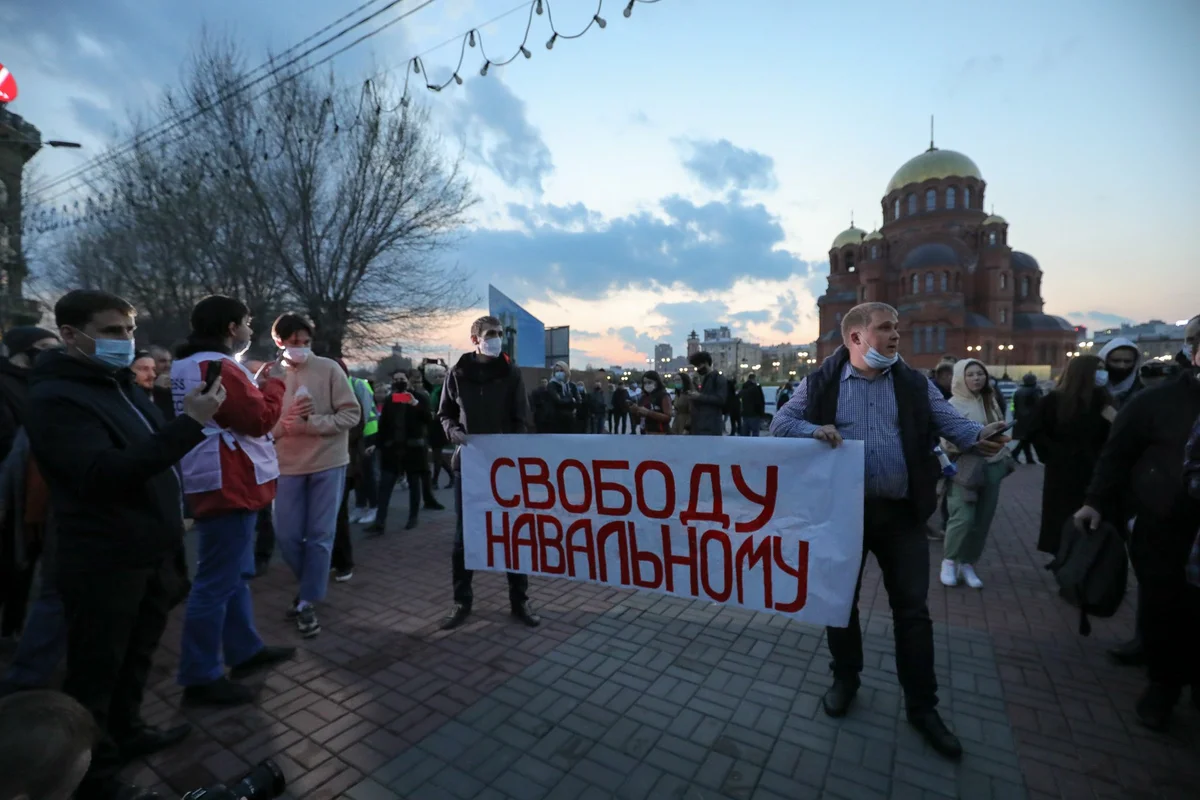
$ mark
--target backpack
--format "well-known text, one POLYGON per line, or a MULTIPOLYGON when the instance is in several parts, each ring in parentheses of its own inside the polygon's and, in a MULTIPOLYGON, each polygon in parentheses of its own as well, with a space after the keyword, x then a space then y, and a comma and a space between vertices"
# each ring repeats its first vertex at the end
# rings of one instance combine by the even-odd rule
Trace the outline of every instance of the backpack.
POLYGON ((1086 636, 1092 631, 1088 615, 1104 618, 1112 617, 1121 606, 1126 591, 1128 563, 1124 541, 1114 526, 1104 521, 1096 531, 1084 533, 1077 529, 1073 519, 1069 518, 1063 528, 1061 542, 1057 556, 1046 568, 1054 573, 1061 597, 1080 610, 1079 634, 1086 636))

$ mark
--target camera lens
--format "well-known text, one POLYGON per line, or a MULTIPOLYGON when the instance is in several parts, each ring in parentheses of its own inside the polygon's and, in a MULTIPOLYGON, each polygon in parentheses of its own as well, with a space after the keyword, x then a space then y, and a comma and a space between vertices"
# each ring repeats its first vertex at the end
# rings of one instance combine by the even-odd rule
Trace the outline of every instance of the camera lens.
POLYGON ((257 765, 240 780, 230 788, 233 795, 246 800, 273 800, 282 794, 286 786, 286 781, 282 772, 274 762, 268 759, 257 765))

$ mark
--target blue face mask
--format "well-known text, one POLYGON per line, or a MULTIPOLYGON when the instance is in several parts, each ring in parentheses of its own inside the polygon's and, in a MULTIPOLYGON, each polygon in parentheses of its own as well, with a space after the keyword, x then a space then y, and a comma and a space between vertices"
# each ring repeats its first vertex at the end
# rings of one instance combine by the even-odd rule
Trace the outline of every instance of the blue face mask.
POLYGON ((1107 386, 1109 379, 1109 374, 1107 370, 1102 369, 1098 369, 1095 374, 1095 385, 1098 387, 1103 387, 1107 386))
POLYGON ((88 336, 95 343, 95 351, 91 358, 104 365, 117 369, 128 368, 133 362, 136 351, 136 344, 134 340, 124 339, 98 339, 88 336))
POLYGON ((886 369, 892 366, 897 362, 899 358, 898 354, 893 354, 890 358, 881 355, 872 345, 864 356, 864 359, 870 368, 879 370, 886 369))
POLYGON ((1190 362, 1193 357, 1193 348, 1191 344, 1185 342, 1182 349, 1182 352, 1185 358, 1190 362))

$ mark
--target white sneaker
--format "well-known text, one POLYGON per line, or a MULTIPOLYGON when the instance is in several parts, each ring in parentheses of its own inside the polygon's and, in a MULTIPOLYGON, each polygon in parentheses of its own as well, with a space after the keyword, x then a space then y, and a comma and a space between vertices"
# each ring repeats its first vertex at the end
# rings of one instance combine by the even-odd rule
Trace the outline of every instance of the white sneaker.
POLYGON ((358 524, 368 525, 375 524, 377 513, 376 509, 373 508, 366 511, 358 520, 358 524))
POLYGON ((351 524, 355 524, 359 522, 364 514, 366 513, 367 509, 355 507, 349 511, 348 520, 351 524))
POLYGON ((977 589, 983 588, 983 583, 974 570, 972 565, 968 564, 961 564, 958 568, 960 574, 970 588, 977 589))
POLYGON ((940 579, 942 584, 949 587, 953 587, 958 585, 958 571, 955 562, 951 560, 942 560, 940 579))

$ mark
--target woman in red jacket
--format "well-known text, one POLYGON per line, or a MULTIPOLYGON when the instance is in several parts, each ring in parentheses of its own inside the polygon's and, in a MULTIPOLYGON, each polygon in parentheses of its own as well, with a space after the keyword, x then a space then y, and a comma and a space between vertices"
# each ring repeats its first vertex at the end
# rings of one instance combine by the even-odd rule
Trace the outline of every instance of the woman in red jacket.
POLYGON ((295 649, 265 646, 254 625, 251 596, 247 581, 255 575, 254 532, 259 512, 274 502, 279 466, 270 432, 280 418, 285 388, 278 366, 260 382, 233 357, 246 350, 252 339, 249 311, 242 302, 228 297, 212 296, 200 301, 192 311, 190 338, 179 350, 171 372, 172 390, 177 407, 189 391, 204 381, 210 362, 221 363, 220 379, 226 391, 226 402, 205 429, 206 438, 180 461, 183 483, 198 535, 198 565, 185 613, 178 680, 184 688, 184 703, 199 705, 236 705, 254 700, 252 688, 229 681, 224 668, 230 666, 232 678, 242 677, 291 657, 295 649))

